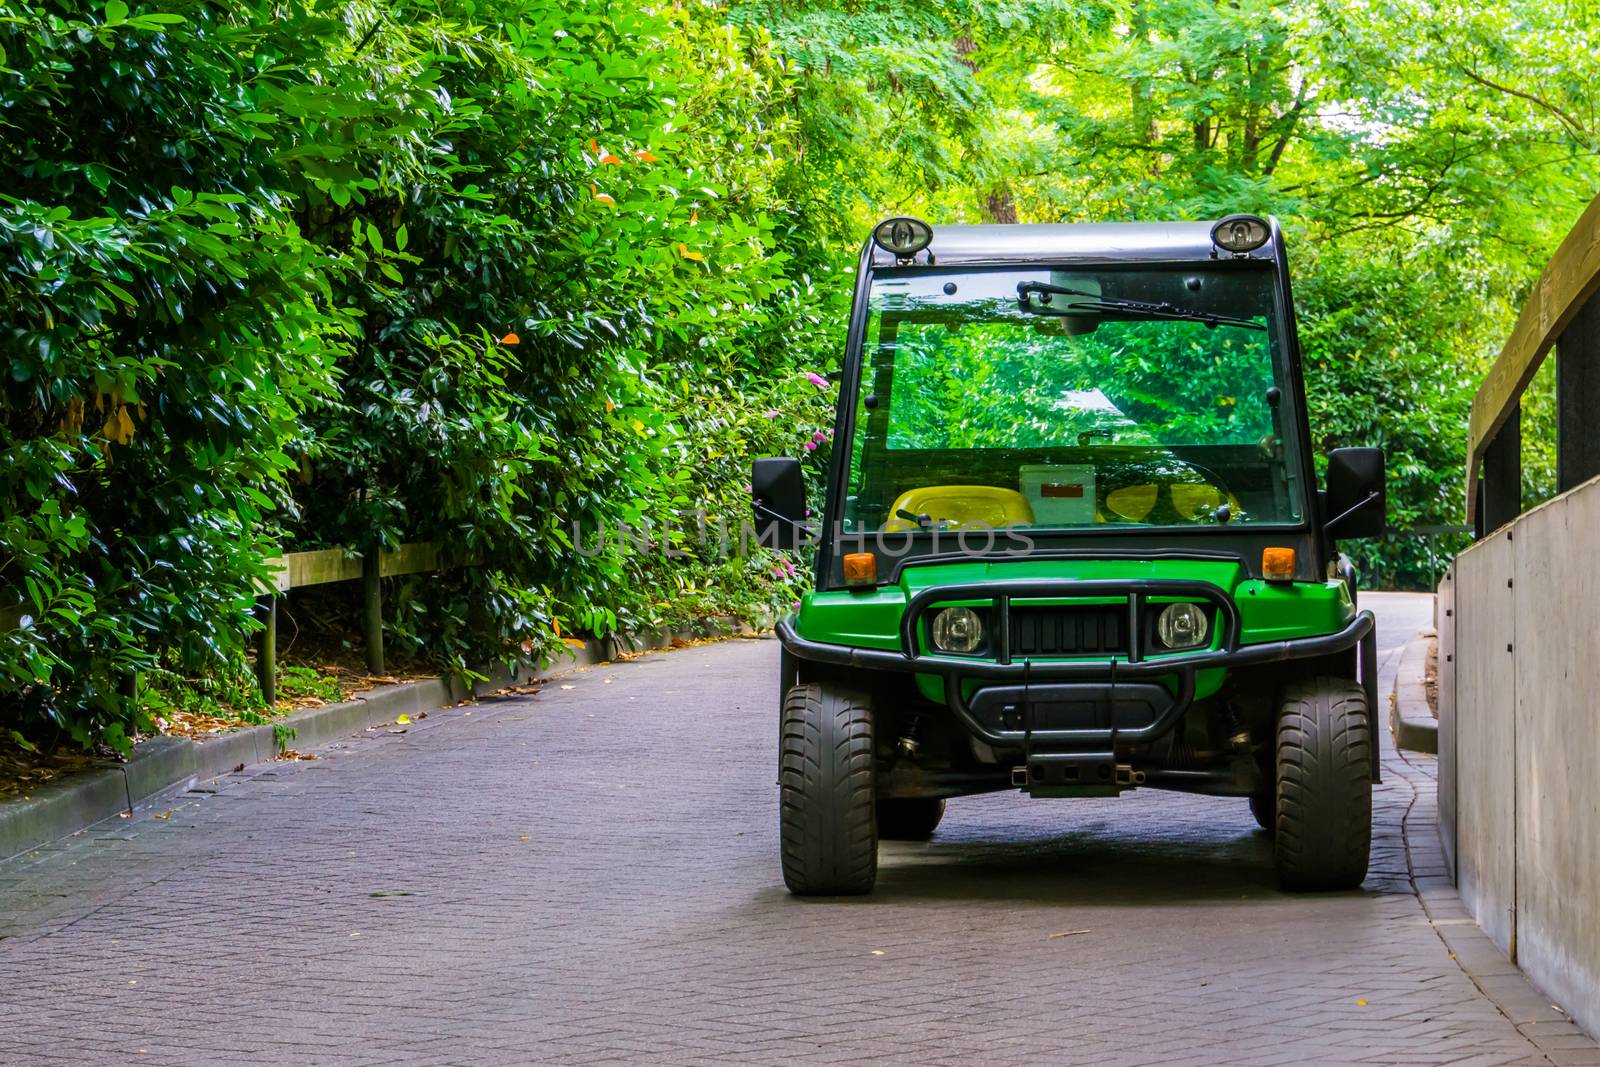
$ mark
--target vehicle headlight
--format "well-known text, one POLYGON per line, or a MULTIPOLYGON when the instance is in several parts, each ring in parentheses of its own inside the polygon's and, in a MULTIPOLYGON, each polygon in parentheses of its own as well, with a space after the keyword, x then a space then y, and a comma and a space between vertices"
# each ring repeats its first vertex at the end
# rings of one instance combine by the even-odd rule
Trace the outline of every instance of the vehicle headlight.
POLYGON ((1157 633, 1162 644, 1169 648, 1189 648, 1205 644, 1209 635, 1209 622, 1205 613, 1198 605, 1191 603, 1173 603, 1163 609, 1157 619, 1157 633))
POLYGON ((976 651, 983 642, 983 621, 977 613, 967 607, 952 607, 938 611, 933 618, 931 636, 933 646, 939 651, 964 654, 976 651))

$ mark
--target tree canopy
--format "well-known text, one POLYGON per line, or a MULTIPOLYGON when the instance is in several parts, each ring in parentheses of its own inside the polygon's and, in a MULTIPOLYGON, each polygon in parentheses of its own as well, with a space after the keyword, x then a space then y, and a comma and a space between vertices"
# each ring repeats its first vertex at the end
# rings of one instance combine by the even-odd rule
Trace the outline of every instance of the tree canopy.
MULTIPOLYGON (((1289 231, 1317 445, 1380 444, 1389 450, 1393 525, 1459 523, 1466 405, 1545 258, 1597 189, 1596 16, 1582 3, 1473 5, 1409 0, 1378 6, 1335 0, 1045 0, 627 5, 609 0, 349 0, 12 0, 0 9, 0 487, 0 599, 0 622, 0 724, 25 740, 129 743, 171 685, 216 685, 242 671, 266 557, 284 550, 434 541, 456 567, 400 582, 396 641, 452 667, 549 650, 566 636, 789 604, 802 579, 774 557, 727 555, 671 526, 692 512, 742 517, 752 455, 824 455, 854 255, 873 220, 909 212, 939 223, 1215 218, 1238 210, 1278 214, 1289 231), (652 552, 574 548, 617 526, 648 529, 652 552)), ((1364 550, 1368 580, 1428 584, 1452 543, 1397 534, 1364 550)), ((355 608, 334 595, 302 610, 337 631, 355 608)), ((1531 494, 1550 481, 1547 458, 1527 467, 1531 494)))

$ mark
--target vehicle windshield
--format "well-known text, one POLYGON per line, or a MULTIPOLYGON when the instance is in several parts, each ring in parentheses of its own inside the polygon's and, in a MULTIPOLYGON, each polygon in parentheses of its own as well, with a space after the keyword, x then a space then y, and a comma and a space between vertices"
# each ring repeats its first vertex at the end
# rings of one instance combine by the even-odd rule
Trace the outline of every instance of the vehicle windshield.
POLYGON ((848 534, 959 528, 1222 527, 1301 523, 1304 509, 1288 369, 1271 269, 1200 268, 1169 268, 909 272, 877 277, 871 293, 842 527, 848 534))

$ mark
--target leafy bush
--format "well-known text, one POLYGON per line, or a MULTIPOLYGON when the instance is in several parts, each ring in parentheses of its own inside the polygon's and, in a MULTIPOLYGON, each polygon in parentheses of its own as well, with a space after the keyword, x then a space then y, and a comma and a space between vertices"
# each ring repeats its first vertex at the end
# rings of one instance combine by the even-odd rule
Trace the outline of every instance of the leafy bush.
POLYGON ((838 296, 787 272, 778 181, 785 165, 782 71, 759 35, 733 35, 705 8, 643 13, 618 3, 513 2, 486 25, 472 3, 164 3, 160 11, 33 0, 0 18, 0 298, 13 312, 5 327, 0 603, 26 602, 1 639, 0 692, 8 724, 46 742, 56 734, 123 747, 148 718, 132 683, 234 678, 243 659, 264 557, 282 549, 436 540, 454 568, 395 588, 397 638, 450 664, 546 649, 566 629, 606 632, 688 613, 751 610, 792 598, 793 576, 763 556, 665 561, 616 544, 592 556, 574 551, 571 529, 655 524, 696 508, 742 518, 750 450, 797 451, 824 416, 823 399, 799 369, 824 357, 811 334, 838 296))
POLYGON ((7 309, 0 473, 3 602, 24 601, 19 627, 5 632, 0 685, 16 723, 39 737, 63 732, 82 744, 101 738, 122 748, 140 720, 130 681, 136 671, 216 672, 239 657, 261 559, 271 540, 269 488, 293 465, 289 449, 306 406, 326 392, 343 345, 347 316, 329 301, 330 261, 281 210, 275 140, 244 83, 242 60, 257 33, 196 2, 178 12, 133 15, 114 1, 90 16, 71 3, 33 4, 0 24, 0 112, 8 126, 0 148, 0 301, 7 309))

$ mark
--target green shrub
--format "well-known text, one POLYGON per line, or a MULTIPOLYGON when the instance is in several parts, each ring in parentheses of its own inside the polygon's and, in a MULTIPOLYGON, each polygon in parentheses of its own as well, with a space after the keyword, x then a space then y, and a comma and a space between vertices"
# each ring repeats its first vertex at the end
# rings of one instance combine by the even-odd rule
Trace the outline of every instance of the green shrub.
POLYGON ((239 677, 266 554, 335 544, 365 551, 423 539, 440 544, 448 570, 391 584, 392 639, 453 666, 547 650, 565 631, 605 632, 704 613, 757 610, 791 600, 798 579, 764 553, 741 559, 696 544, 672 560, 614 542, 597 555, 576 552, 571 530, 680 524, 700 511, 742 520, 750 455, 798 450, 827 419, 827 400, 802 372, 828 369, 840 291, 793 275, 783 244, 802 241, 777 190, 787 164, 784 73, 759 34, 732 34, 715 11, 530 0, 499 6, 490 22, 470 3, 166 3, 154 8, 32 0, 0 18, 0 300, 8 307, 0 462, 0 604, 25 601, 18 624, 0 633, 0 716, 30 737, 125 746, 148 723, 131 680, 143 671, 151 694, 239 677))
POLYGON ((0 599, 24 601, 22 625, 4 634, 0 690, 18 727, 46 739, 61 732, 84 744, 101 738, 121 748, 140 722, 129 679, 138 670, 215 671, 240 657, 261 556, 271 540, 269 487, 282 479, 305 406, 328 389, 346 318, 328 302, 328 261, 283 212, 272 138, 245 82, 244 59, 259 32, 220 15, 214 4, 175 4, 168 13, 131 16, 120 2, 90 14, 66 2, 12 6, 0 27, 0 112, 7 126, 0 147, 0 304, 6 307, 0 460, 0 599))

